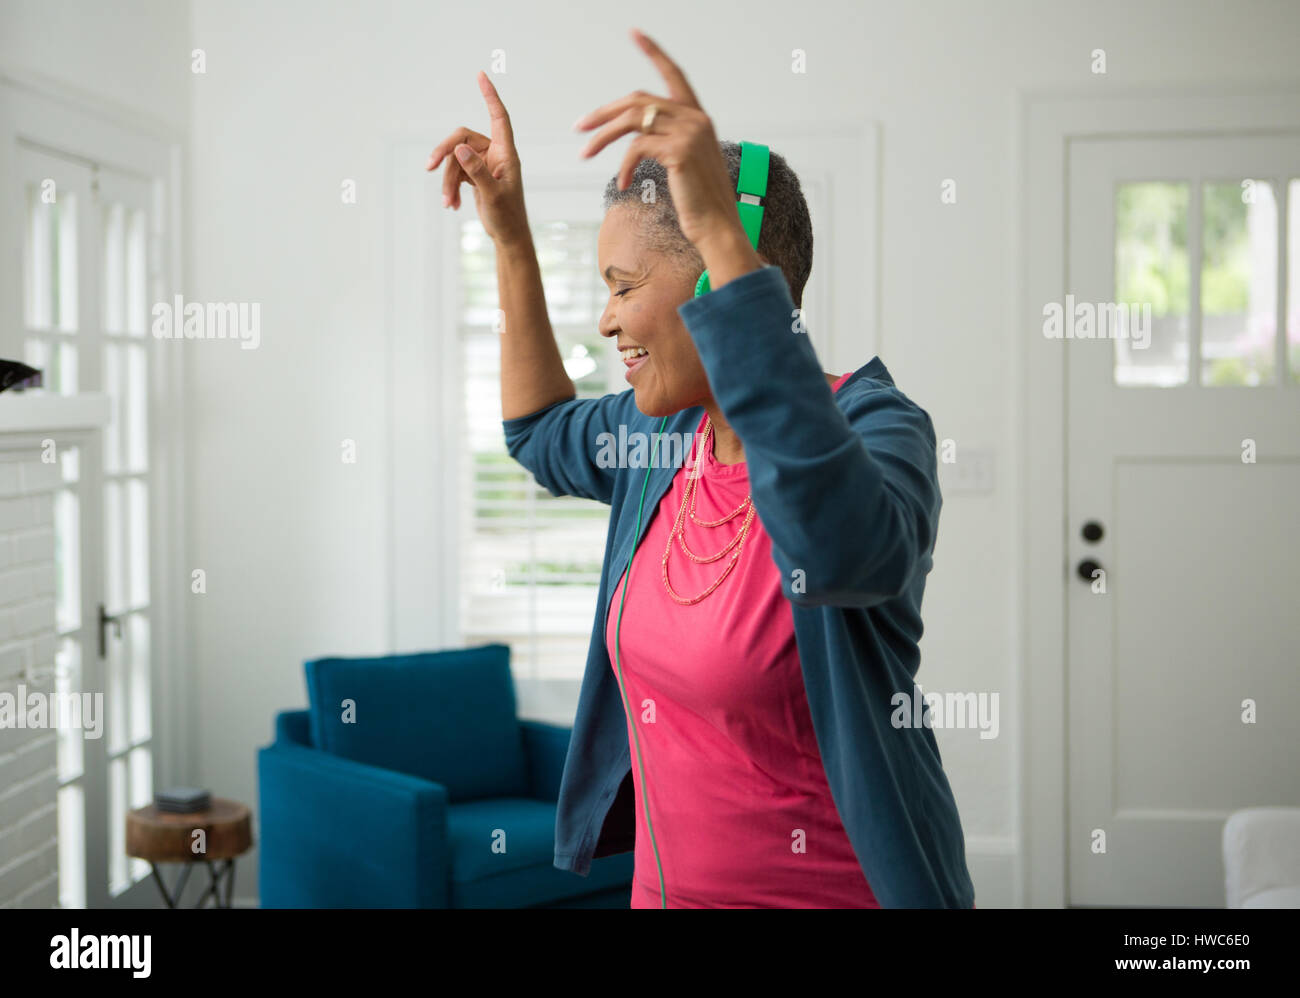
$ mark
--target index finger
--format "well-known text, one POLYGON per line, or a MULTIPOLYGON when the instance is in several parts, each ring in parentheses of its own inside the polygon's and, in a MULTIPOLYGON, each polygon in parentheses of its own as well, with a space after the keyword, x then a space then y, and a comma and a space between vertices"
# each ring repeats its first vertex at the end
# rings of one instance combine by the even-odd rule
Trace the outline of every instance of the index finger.
POLYGON ((632 37, 652 61, 669 86, 669 95, 677 101, 701 110, 699 102, 681 70, 653 40, 636 28, 632 28, 630 32, 632 37))
POLYGON ((505 147, 513 150, 514 146, 513 134, 509 116, 492 82, 486 73, 480 69, 478 76, 480 89, 488 106, 491 123, 491 135, 493 142, 500 142, 505 147))

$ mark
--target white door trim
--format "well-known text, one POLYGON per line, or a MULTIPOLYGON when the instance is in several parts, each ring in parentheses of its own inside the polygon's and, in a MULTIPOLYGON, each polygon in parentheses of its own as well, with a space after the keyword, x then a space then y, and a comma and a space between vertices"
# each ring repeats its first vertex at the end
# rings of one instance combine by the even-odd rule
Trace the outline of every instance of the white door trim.
POLYGON ((1239 135, 1300 127, 1300 93, 1289 90, 1212 96, 1200 94, 1130 94, 1104 98, 1020 93, 1016 134, 1024 165, 1018 234, 1024 241, 1011 308, 1020 320, 1010 325, 1028 340, 1023 351, 1014 343, 1011 363, 1024 365, 1019 391, 1025 417, 1017 424, 1022 464, 1019 496, 1024 548, 1020 584, 1024 614, 1020 660, 1023 739, 1020 744, 1022 864, 1019 880, 1024 886, 1024 904, 1033 907, 1063 907, 1067 902, 1066 811, 1067 805, 1066 600, 1069 571, 1067 539, 1065 405, 1066 376, 1064 342, 1042 336, 1042 305, 1064 299, 1068 242, 1068 152, 1070 140, 1106 136, 1239 135))

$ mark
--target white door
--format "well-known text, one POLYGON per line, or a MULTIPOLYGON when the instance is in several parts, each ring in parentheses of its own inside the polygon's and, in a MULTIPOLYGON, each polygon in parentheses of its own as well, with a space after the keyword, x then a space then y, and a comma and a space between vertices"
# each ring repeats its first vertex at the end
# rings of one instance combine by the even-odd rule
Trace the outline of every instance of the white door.
POLYGON ((152 800, 153 765, 150 558, 149 369, 148 306, 157 269, 157 213, 150 180, 75 157, 22 146, 16 152, 19 183, 8 190, 22 203, 24 360, 44 372, 43 389, 52 393, 104 392, 111 400, 111 419, 101 443, 90 436, 60 443, 64 484, 55 495, 57 606, 56 684, 60 691, 102 693, 101 737, 84 730, 59 732, 58 809, 60 904, 66 907, 150 904, 158 902, 147 864, 125 857, 125 812, 152 800))
POLYGON ((1067 286, 1073 299, 1058 304, 1066 352, 1068 614, 1068 899, 1074 905, 1222 906, 1225 902, 1220 839, 1227 814, 1251 805, 1300 805, 1300 742, 1295 723, 1300 704, 1300 216, 1300 132, 1255 137, 1077 140, 1070 144, 1067 286))

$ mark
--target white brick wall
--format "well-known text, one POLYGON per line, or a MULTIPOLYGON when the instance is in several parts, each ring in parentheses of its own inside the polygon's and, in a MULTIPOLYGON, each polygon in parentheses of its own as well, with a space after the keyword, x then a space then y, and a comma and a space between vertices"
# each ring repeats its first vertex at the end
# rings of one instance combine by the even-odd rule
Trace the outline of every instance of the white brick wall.
MULTIPOLYGON (((26 691, 53 695, 53 670, 56 644, 53 491, 60 483, 59 466, 41 463, 39 455, 0 451, 0 692, 18 696, 20 683, 26 691)), ((58 902, 57 861, 57 733, 53 728, 35 729, 0 727, 0 908, 56 907, 58 902)))

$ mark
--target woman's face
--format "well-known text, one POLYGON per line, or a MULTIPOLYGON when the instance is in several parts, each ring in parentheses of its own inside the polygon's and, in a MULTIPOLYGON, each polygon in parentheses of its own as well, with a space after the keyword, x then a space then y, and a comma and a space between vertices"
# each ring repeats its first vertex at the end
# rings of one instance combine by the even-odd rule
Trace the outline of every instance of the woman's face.
POLYGON ((598 266, 611 294, 598 326, 601 334, 614 340, 618 348, 638 346, 648 351, 630 372, 627 383, 634 389, 637 408, 647 416, 660 417, 712 400, 706 374, 692 340, 676 309, 692 297, 699 274, 686 274, 669 256, 647 248, 640 237, 633 208, 617 204, 607 212, 598 236, 598 266))

